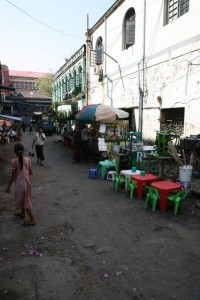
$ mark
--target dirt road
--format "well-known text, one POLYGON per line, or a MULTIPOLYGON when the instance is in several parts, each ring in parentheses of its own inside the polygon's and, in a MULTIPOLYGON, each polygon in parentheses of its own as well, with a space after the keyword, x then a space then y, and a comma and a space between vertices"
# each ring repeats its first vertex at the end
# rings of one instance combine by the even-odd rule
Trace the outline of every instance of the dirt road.
MULTIPOLYGON (((199 199, 194 197, 187 198, 182 215, 173 216, 171 207, 163 216, 159 211, 153 213, 148 209, 144 210, 144 201, 132 200, 122 191, 114 192, 112 186, 112 182, 99 179, 88 179, 89 168, 96 167, 95 163, 72 165, 72 149, 54 142, 58 137, 48 137, 45 146, 45 166, 39 166, 36 162, 36 158, 31 158, 34 174, 32 179, 33 185, 33 209, 37 222, 37 226, 27 227, 21 225, 21 221, 12 215, 13 207, 14 185, 10 194, 5 194, 5 189, 10 173, 10 160, 13 155, 13 144, 4 147, 4 158, 0 174, 0 300, 74 300, 117 300, 140 300, 169 300, 173 299, 196 300, 200 299, 200 241, 199 237, 200 229, 200 220, 199 199)), ((32 136, 25 133, 23 140, 27 153, 30 149, 32 136)))

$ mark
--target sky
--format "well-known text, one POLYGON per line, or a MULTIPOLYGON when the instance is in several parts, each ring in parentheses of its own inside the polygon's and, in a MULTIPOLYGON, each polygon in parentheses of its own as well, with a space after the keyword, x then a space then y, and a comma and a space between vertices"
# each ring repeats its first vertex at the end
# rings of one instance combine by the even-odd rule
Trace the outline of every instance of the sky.
POLYGON ((87 30, 87 14, 89 17, 89 28, 93 27, 94 25, 115 2, 115 0, 55 0, 0 0, 0 26, 1 30, 0 45, 0 60, 3 65, 7 65, 10 70, 21 71, 48 72, 54 73, 65 63, 65 59, 71 57, 82 45, 86 43, 86 39, 85 34, 87 30))

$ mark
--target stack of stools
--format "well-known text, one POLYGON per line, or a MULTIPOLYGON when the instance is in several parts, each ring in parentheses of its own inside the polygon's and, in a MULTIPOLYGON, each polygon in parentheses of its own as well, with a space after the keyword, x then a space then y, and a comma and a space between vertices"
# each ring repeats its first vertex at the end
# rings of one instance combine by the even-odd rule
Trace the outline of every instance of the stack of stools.
POLYGON ((96 169, 90 169, 89 172, 89 178, 92 179, 97 179, 98 177, 98 170, 96 169))

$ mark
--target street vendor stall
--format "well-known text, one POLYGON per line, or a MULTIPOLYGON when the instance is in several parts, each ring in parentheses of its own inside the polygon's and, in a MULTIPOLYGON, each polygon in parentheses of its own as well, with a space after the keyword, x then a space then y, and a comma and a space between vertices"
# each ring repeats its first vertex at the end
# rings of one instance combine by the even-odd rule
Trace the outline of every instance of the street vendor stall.
POLYGON ((116 159, 120 167, 123 162, 125 157, 127 156, 129 160, 129 155, 126 155, 120 151, 122 146, 124 146, 125 142, 125 134, 128 129, 129 124, 127 120, 117 120, 115 121, 110 121, 108 122, 104 121, 100 122, 96 122, 94 126, 95 128, 96 136, 92 136, 93 144, 93 154, 95 157, 100 159, 100 160, 104 158, 115 159, 116 159))
POLYGON ((92 155, 95 159, 100 160, 108 158, 111 151, 118 152, 119 147, 125 142, 125 133, 128 129, 128 124, 129 124, 127 120, 121 120, 128 118, 129 114, 123 110, 105 105, 99 104, 95 104, 86 106, 75 115, 76 123, 88 124, 92 124, 89 129, 89 147, 91 150, 92 155))

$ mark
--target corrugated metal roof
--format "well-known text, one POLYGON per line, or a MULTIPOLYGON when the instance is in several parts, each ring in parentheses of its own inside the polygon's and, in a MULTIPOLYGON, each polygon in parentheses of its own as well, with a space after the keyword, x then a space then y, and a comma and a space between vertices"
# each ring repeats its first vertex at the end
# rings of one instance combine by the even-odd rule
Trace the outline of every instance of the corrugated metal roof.
POLYGON ((19 97, 30 98, 35 98, 50 99, 52 98, 48 96, 41 93, 40 91, 36 90, 24 90, 16 89, 16 93, 17 92, 19 93, 19 97))

